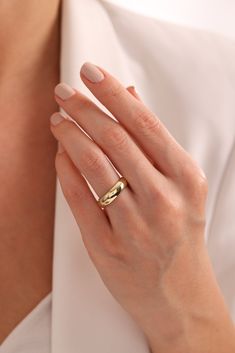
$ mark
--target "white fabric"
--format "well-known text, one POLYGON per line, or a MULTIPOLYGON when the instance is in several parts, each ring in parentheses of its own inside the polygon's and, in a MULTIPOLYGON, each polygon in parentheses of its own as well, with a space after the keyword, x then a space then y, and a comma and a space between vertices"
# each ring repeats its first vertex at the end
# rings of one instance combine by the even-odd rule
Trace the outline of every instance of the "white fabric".
POLYGON ((20 322, 3 342, 0 348, 0 353, 50 353, 51 351, 50 344, 51 346, 51 301, 52 295, 50 292, 46 297, 42 299, 38 305, 20 322))
POLYGON ((235 6, 235 0, 104 0, 106 1, 110 1, 124 7, 129 8, 135 11, 146 14, 153 17, 174 23, 206 29, 212 30, 226 35, 235 38, 235 26, 234 22, 235 6))
MULTIPOLYGON (((235 128, 235 42, 225 37, 176 25, 145 17, 114 5, 97 0, 65 0, 62 6, 61 80, 79 89, 106 111, 80 80, 79 71, 84 61, 90 61, 104 67, 120 80, 125 86, 134 84, 148 107, 158 115, 172 134, 200 165, 207 176, 209 183, 209 190, 206 210, 207 222, 205 238, 217 276, 231 313, 235 320, 235 258, 234 254, 235 242, 235 221, 234 217, 235 201, 235 186, 234 182, 235 166, 234 140, 235 128)), ((140 329, 128 314, 115 300, 105 286, 89 257, 82 241, 79 228, 67 204, 57 179, 54 239, 51 353, 131 353, 149 353, 147 342, 140 329)))

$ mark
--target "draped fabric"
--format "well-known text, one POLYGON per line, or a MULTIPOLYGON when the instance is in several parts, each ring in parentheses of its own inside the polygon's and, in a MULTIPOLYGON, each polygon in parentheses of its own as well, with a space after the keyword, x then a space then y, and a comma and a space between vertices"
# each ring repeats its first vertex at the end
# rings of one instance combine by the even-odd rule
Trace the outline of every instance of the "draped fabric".
MULTIPOLYGON (((79 74, 80 68, 84 61, 90 61, 103 67, 119 79, 125 86, 135 85, 146 105, 158 116, 181 145, 187 150, 203 169, 208 179, 209 189, 206 210, 207 221, 205 238, 217 277, 232 315, 235 320, 235 258, 234 254, 235 244, 235 186, 234 182, 235 168, 234 138, 235 128, 235 43, 224 36, 161 21, 138 14, 113 4, 97 0, 65 0, 63 4, 62 16, 61 59, 61 80, 80 90, 101 107, 99 103, 81 81, 79 74)), ((128 314, 115 300, 105 286, 89 257, 82 241, 79 228, 67 204, 57 179, 54 237, 53 287, 52 300, 52 353, 149 353, 146 340, 141 330, 128 314)))

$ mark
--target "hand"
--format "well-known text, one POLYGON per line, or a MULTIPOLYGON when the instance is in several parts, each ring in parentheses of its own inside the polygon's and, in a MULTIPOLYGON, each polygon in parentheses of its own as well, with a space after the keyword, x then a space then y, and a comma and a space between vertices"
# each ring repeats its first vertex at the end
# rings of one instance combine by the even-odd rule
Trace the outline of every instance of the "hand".
POLYGON ((153 352, 201 352, 230 352, 234 345, 234 329, 212 270, 204 242, 205 222, 205 206, 208 188, 206 176, 194 160, 177 142, 156 115, 151 112, 131 89, 127 89, 117 80, 105 70, 87 63, 81 67, 81 78, 87 87, 115 118, 106 113, 84 95, 65 84, 56 85, 54 98, 73 120, 64 119, 58 112, 51 116, 51 131, 62 146, 56 156, 55 165, 64 195, 80 228, 85 247, 104 283, 112 294, 125 310, 129 312, 145 333, 153 352), (102 210, 97 203, 86 181, 87 180, 99 197, 112 187, 119 178, 117 171, 128 180, 128 185, 113 202, 102 210), (213 345, 210 335, 215 335, 213 345), (221 346, 227 348, 231 350, 221 350, 221 346))

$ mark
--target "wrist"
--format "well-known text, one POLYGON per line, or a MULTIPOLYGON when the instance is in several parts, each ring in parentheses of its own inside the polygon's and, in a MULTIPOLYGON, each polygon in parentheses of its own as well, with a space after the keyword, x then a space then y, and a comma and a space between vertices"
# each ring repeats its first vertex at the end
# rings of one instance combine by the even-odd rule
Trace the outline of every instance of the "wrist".
POLYGON ((201 316, 197 318, 184 318, 179 326, 179 329, 171 330, 165 336, 156 334, 155 336, 148 336, 147 339, 152 353, 203 353, 228 353, 235 352, 235 329, 233 324, 229 318, 224 318, 224 320, 219 322, 211 319, 205 316, 201 316))
POLYGON ((152 353, 179 353, 197 353, 201 352, 222 353, 229 353, 235 350, 235 328, 214 275, 206 248, 203 246, 196 252, 190 253, 189 249, 184 249, 180 252, 172 265, 174 270, 164 273, 161 285, 161 294, 158 298, 157 304, 142 326, 148 340, 152 353))

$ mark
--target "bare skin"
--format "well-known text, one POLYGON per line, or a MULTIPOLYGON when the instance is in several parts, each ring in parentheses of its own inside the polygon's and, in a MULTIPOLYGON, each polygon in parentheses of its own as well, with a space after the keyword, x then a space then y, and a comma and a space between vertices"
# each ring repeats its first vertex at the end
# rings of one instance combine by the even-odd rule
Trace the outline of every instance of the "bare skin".
POLYGON ((3 54, 0 58, 0 106, 1 110, 0 129, 0 230, 0 313, 0 342, 1 344, 14 328, 52 289, 52 259, 56 176, 54 160, 57 144, 49 129, 49 116, 56 110, 58 106, 54 99, 54 88, 59 79, 59 54, 60 0, 45 0, 38 2, 30 0, 12 1, 2 0, 0 4, 0 49, 3 54))

